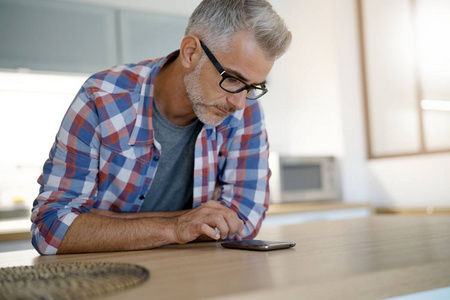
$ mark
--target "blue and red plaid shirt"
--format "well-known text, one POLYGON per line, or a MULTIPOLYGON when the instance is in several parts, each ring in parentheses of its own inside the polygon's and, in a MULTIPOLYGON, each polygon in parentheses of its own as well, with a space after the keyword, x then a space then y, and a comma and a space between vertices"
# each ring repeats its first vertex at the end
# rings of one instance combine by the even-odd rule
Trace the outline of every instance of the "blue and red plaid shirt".
MULTIPOLYGON (((91 76, 83 85, 66 113, 38 182, 41 186, 39 194, 33 205, 31 234, 34 247, 40 254, 55 254, 70 225, 78 215, 96 208, 119 212, 138 212, 154 178, 160 154, 160 146, 154 138, 152 119, 153 86, 155 77, 166 61, 178 53, 174 52, 165 58, 128 65, 120 65, 91 76)), ((248 240, 257 235, 268 207, 269 193, 268 181, 270 176, 268 165, 269 150, 262 109, 257 101, 248 101, 245 108, 229 116, 217 127, 204 125, 196 141, 194 171, 193 208, 213 198, 216 186, 221 189, 218 201, 235 211, 244 222, 248 240)))

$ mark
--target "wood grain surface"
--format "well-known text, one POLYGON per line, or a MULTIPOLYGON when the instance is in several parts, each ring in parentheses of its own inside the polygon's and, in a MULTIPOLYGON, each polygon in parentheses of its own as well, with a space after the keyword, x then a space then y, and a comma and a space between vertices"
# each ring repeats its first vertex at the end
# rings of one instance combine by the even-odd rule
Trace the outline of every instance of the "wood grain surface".
POLYGON ((348 220, 314 222, 285 226, 273 226, 264 228, 256 239, 296 242, 297 246, 292 249, 264 252, 227 249, 214 242, 167 246, 157 249, 141 251, 50 256, 40 256, 33 250, 0 253, 0 267, 61 262, 92 261, 134 263, 150 270, 150 280, 138 287, 110 296, 104 299, 381 299, 450 286, 450 216, 391 216, 387 215, 348 220))

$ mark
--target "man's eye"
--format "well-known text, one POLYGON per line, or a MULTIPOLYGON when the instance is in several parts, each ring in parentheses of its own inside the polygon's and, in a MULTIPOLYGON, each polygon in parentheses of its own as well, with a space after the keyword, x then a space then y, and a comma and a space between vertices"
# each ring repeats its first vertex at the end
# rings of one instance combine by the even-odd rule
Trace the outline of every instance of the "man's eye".
POLYGON ((240 84, 242 83, 238 80, 234 78, 230 77, 226 79, 228 80, 227 81, 232 84, 240 84))

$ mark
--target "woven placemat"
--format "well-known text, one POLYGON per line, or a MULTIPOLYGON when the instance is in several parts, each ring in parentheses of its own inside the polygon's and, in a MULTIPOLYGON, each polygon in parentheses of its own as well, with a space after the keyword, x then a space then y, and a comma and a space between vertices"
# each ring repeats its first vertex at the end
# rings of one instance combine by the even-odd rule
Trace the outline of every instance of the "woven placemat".
POLYGON ((75 262, 71 263, 44 264, 40 265, 0 268, 0 299, 14 300, 19 299, 89 299, 107 294, 135 286, 145 281, 149 278, 149 271, 142 267, 136 265, 120 263, 96 262, 75 262))

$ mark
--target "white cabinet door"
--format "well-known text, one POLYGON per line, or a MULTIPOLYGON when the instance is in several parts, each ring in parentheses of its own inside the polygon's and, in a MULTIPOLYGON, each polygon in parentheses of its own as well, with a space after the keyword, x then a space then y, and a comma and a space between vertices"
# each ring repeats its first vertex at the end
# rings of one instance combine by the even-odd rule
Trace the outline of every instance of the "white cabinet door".
POLYGON ((420 123, 416 90, 416 78, 414 56, 414 37, 409 0, 361 0, 363 5, 364 34, 365 50, 368 105, 369 111, 369 122, 372 155, 379 156, 396 154, 415 153, 420 151, 420 137, 419 133, 420 123))
POLYGON ((377 157, 450 151, 450 41, 447 37, 450 31, 450 0, 358 0, 362 8, 363 32, 367 101, 369 145, 369 157, 377 157))
POLYGON ((423 118, 426 150, 435 151, 450 149, 450 39, 447 37, 450 32, 450 1, 446 0, 416 0, 416 20, 418 30, 417 37, 419 66, 423 99, 422 106, 426 105, 423 111, 423 118))

